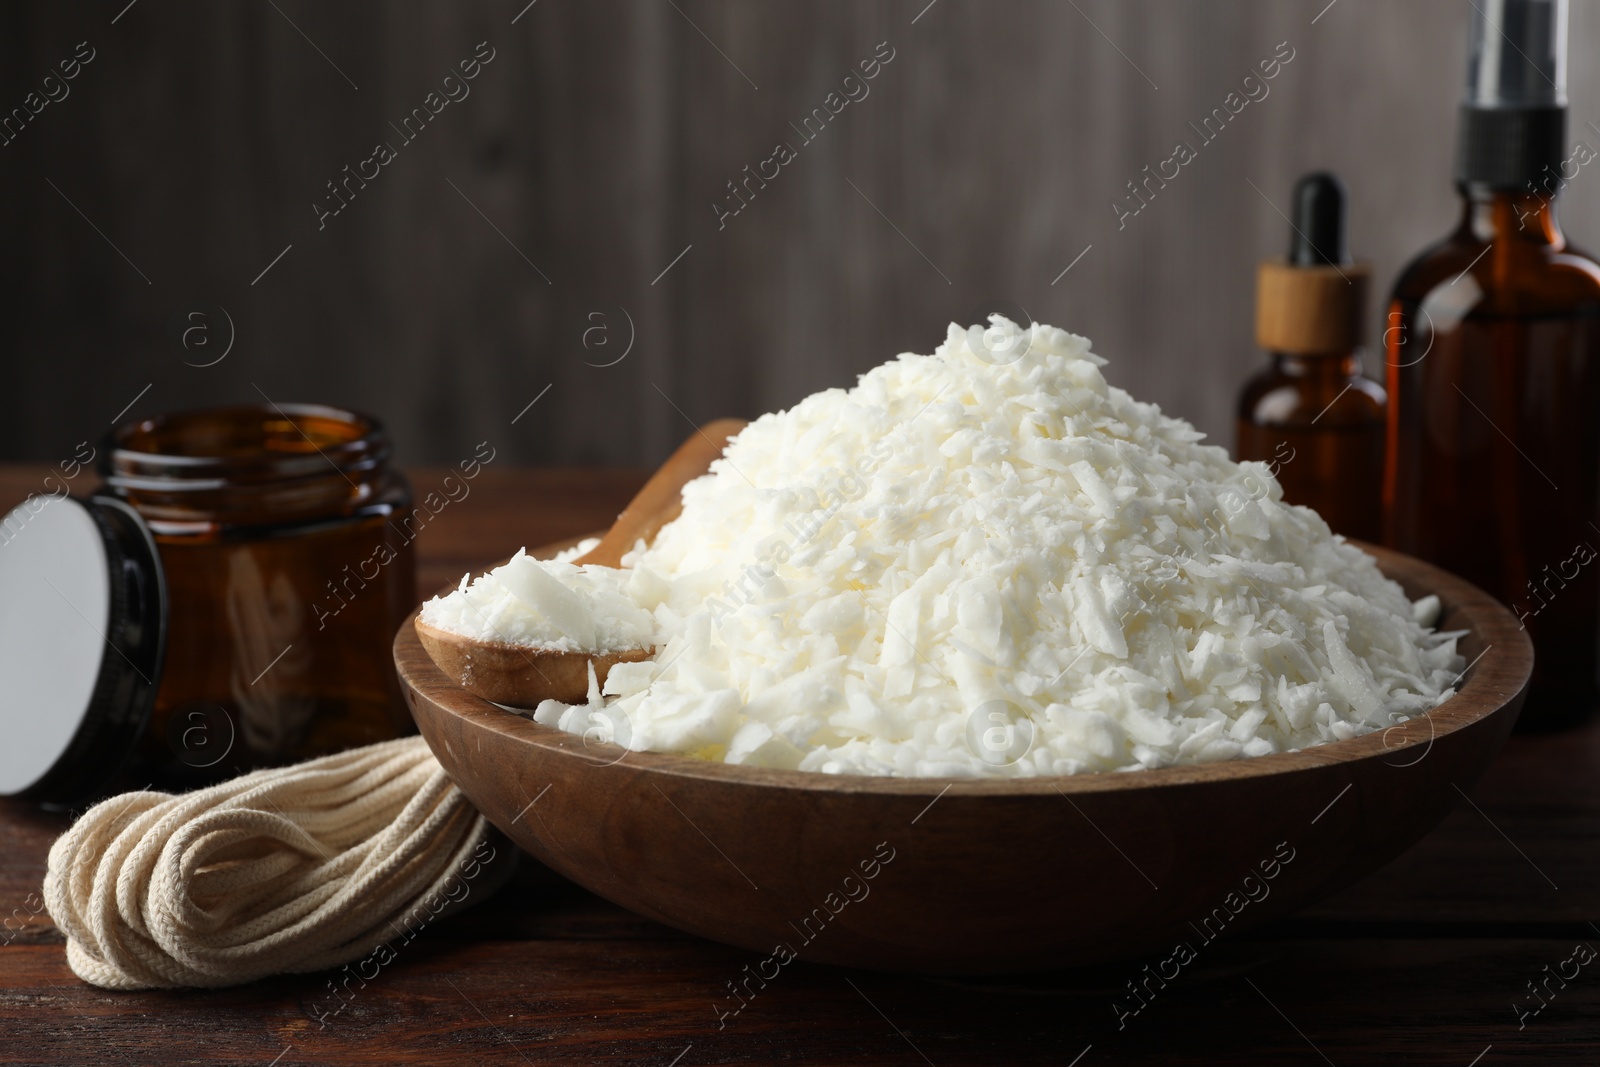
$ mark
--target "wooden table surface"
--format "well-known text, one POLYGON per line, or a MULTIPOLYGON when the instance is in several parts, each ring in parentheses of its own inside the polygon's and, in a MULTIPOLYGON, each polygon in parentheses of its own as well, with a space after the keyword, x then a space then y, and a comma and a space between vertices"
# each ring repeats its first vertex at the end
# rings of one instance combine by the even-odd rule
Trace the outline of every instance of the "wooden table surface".
MULTIPOLYGON (((603 901, 525 858, 512 883, 478 906, 429 927, 340 1012, 321 1025, 313 1009, 328 995, 327 975, 284 977, 226 991, 111 993, 82 984, 66 966, 63 941, 38 896, 49 844, 68 818, 0 801, 0 1063, 167 1064, 625 1063, 685 1067, 712 1063, 905 1064, 1321 1064, 1396 1063, 1494 1067, 1514 1063, 1600 1064, 1600 959, 1580 967, 1600 938, 1600 721, 1564 734, 1514 737, 1483 779, 1435 831, 1390 866, 1296 917, 1219 942, 1120 1028, 1113 1007, 1148 960, 1015 978, 909 978, 795 963, 720 1029, 715 1009, 753 954, 682 935, 603 901)), ((420 536, 420 589, 432 590, 474 566, 531 545, 605 526, 645 476, 637 471, 489 469, 420 536)), ((45 468, 0 466, 0 509, 37 490, 45 468)), ((442 470, 412 470, 419 491, 440 481, 442 470)), ((974 900, 973 907, 1006 907, 1004 900, 974 900)))

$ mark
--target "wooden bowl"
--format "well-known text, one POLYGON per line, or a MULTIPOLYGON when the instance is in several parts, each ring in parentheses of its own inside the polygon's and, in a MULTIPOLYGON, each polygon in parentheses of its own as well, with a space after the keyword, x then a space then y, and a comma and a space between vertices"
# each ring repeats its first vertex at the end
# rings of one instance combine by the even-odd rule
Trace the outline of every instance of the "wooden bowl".
POLYGON ((429 660, 408 619, 394 642, 399 675, 420 730, 451 777, 491 821, 540 861, 609 900, 678 929, 751 950, 752 971, 769 980, 790 957, 894 972, 991 973, 1063 967, 1153 952, 1172 958, 1180 941, 1197 954, 1210 939, 1290 911, 1336 891, 1391 860, 1433 827, 1474 783, 1512 728, 1532 670, 1532 644, 1505 607, 1462 579, 1396 552, 1367 548, 1411 596, 1440 595, 1443 628, 1469 630, 1459 647, 1471 665, 1457 695, 1429 714, 1384 731, 1296 752, 1196 766, 1030 779, 896 779, 754 769, 626 749, 536 724, 461 690, 429 660))

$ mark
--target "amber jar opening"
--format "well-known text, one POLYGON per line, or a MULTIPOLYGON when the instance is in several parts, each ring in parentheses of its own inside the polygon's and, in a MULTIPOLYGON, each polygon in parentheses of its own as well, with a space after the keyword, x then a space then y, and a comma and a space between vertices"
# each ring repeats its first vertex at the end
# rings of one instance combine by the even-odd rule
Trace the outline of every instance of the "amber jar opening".
POLYGON ((167 524, 217 523, 252 525, 329 513, 353 515, 382 492, 391 446, 382 424, 375 418, 336 408, 310 404, 260 404, 173 413, 129 423, 113 431, 102 458, 102 473, 109 488, 138 507, 155 529, 167 524))

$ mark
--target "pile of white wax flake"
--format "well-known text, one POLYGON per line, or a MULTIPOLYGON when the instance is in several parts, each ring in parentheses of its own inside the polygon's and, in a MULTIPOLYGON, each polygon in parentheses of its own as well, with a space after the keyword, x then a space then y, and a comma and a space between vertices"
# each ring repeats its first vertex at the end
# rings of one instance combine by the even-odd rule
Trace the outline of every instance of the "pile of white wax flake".
POLYGON ((1233 462, 1189 425, 1108 385, 1086 339, 1040 324, 1024 329, 996 316, 987 327, 953 327, 933 356, 906 354, 864 375, 854 390, 827 390, 749 425, 707 475, 686 487, 682 515, 629 557, 625 592, 655 619, 655 660, 618 666, 582 707, 545 702, 535 719, 633 747, 759 766, 866 775, 1054 775, 1224 760, 1303 748, 1388 727, 1447 699, 1462 667, 1454 634, 1435 633, 1436 598, 1412 603, 1367 554, 1344 542, 1310 509, 1286 505, 1265 465, 1233 462))

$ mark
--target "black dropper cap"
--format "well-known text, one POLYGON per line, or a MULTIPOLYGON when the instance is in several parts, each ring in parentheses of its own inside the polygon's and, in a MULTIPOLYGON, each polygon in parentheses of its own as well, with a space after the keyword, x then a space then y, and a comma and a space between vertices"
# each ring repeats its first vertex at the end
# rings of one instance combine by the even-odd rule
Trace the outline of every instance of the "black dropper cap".
POLYGON ((1258 266, 1256 334, 1258 345, 1269 352, 1310 355, 1352 352, 1359 344, 1370 268, 1366 263, 1352 263, 1346 248, 1346 193, 1344 183, 1331 172, 1312 172, 1298 179, 1292 194, 1291 238, 1287 258, 1265 260, 1258 266))
POLYGON ((1342 181, 1335 175, 1326 171, 1307 174, 1298 181, 1293 192, 1293 221, 1288 263, 1297 267, 1345 265, 1350 262, 1346 247, 1346 191, 1342 181))
POLYGON ((1559 169, 1563 157, 1566 111, 1567 0, 1471 0, 1475 12, 1470 16, 1469 58, 1465 99, 1462 107, 1456 171, 1459 183, 1502 189, 1522 189, 1541 178, 1546 168, 1559 169))

